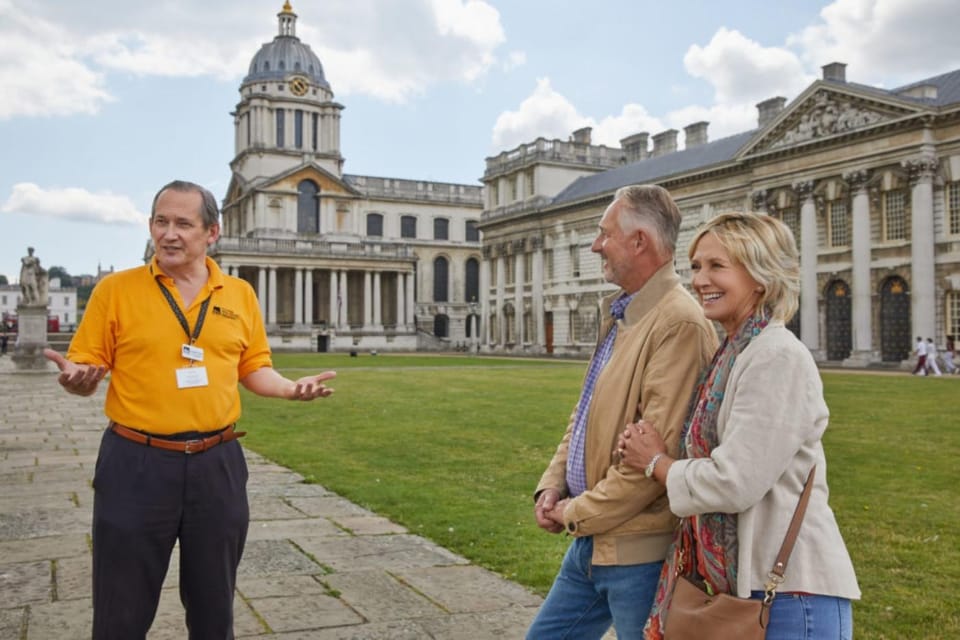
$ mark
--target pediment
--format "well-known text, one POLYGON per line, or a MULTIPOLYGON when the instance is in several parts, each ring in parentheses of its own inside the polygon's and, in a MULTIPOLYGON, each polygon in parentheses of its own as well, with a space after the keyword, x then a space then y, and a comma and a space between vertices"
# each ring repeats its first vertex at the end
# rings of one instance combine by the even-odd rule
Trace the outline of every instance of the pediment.
POLYGON ((741 158, 762 153, 795 147, 864 130, 920 112, 920 108, 905 103, 893 97, 889 100, 854 92, 839 91, 819 83, 814 85, 764 129, 738 154, 741 158))
POLYGON ((338 196, 349 198, 354 198, 360 195, 358 191, 341 178, 331 173, 317 163, 309 162, 290 169, 282 173, 251 186, 260 192, 296 192, 301 182, 305 180, 309 180, 315 183, 325 197, 338 196))

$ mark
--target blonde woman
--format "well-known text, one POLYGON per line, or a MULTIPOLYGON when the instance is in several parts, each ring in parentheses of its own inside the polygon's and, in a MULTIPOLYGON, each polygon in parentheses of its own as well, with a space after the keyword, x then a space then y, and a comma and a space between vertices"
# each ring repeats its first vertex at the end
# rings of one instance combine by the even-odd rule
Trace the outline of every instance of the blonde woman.
POLYGON ((727 337, 702 375, 691 400, 677 458, 671 456, 654 426, 643 421, 626 426, 617 446, 629 472, 642 472, 666 487, 671 511, 682 519, 664 567, 644 638, 662 639, 678 565, 695 571, 711 590, 746 598, 762 598, 764 587, 810 469, 817 467, 811 499, 783 582, 771 610, 766 640, 852 639, 852 600, 861 596, 854 570, 828 501, 827 468, 821 439, 827 426, 829 412, 824 401, 818 369, 809 351, 784 325, 797 310, 799 293, 799 258, 790 229, 774 218, 757 214, 723 214, 707 222, 691 243, 692 285, 707 318, 721 324, 727 337))

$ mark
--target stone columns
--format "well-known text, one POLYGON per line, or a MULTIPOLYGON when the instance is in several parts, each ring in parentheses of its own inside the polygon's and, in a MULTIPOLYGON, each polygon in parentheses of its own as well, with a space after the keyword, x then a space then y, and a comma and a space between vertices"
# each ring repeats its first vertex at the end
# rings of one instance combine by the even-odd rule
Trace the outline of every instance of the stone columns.
POLYGON ((495 337, 495 342, 501 349, 505 347, 507 334, 506 330, 504 309, 505 301, 505 282, 506 278, 505 257, 505 245, 501 245, 501 250, 498 255, 496 264, 497 272, 497 276, 496 295, 495 300, 496 304, 497 328, 499 335, 495 337))
POLYGON ((404 286, 404 279, 405 275, 401 272, 397 272, 396 277, 396 329, 398 333, 405 324, 404 286))
POLYGON ((335 328, 339 327, 339 312, 338 308, 340 299, 338 293, 338 282, 336 270, 331 269, 329 272, 329 316, 328 320, 330 328, 335 328))
POLYGON ((337 302, 337 308, 338 326, 345 328, 349 327, 348 318, 348 304, 347 271, 341 270, 339 273, 339 290, 337 302))
POLYGON ((515 338, 515 348, 522 348, 527 336, 524 336, 524 306, 523 302, 525 263, 526 255, 524 251, 524 240, 518 240, 513 243, 514 249, 514 304, 515 312, 514 316, 515 338))
POLYGON ((381 273, 378 271, 373 273, 373 289, 372 293, 373 297, 373 324, 375 328, 382 328, 382 311, 381 288, 381 273))
POLYGON ((277 271, 275 267, 268 268, 268 284, 267 301, 267 325, 276 325, 277 295, 277 271))
POLYGON ((303 297, 303 270, 296 267, 294 275, 295 282, 294 285, 294 325, 298 325, 302 323, 304 302, 303 297))
POLYGON ((415 331, 416 329, 416 319, 415 283, 414 281, 415 273, 411 272, 406 274, 405 281, 406 279, 406 323, 408 327, 415 331))
POLYGON ((801 203, 801 255, 800 259, 801 275, 800 313, 801 323, 801 340, 807 346, 817 359, 820 352, 817 276, 817 265, 818 255, 816 209, 813 192, 815 184, 812 180, 795 184, 794 188, 801 203))
POLYGON ((363 321, 364 328, 371 326, 373 324, 372 311, 372 298, 371 275, 371 271, 364 271, 364 298, 363 321))
POLYGON ((872 329, 870 213, 869 196, 867 190, 867 183, 871 172, 864 170, 850 172, 844 175, 853 195, 852 200, 852 323, 853 353, 844 363, 850 366, 863 367, 878 359, 872 348, 872 329))
POLYGON ((481 308, 480 314, 483 319, 480 327, 484 330, 481 339, 481 343, 485 346, 489 346, 490 342, 490 324, 489 320, 490 314, 490 254, 489 247, 483 247, 484 258, 481 262, 479 279, 480 304, 481 308))
POLYGON ((933 178, 938 165, 936 157, 931 154, 924 154, 916 158, 903 162, 903 166, 908 170, 911 188, 911 259, 912 265, 911 308, 912 334, 919 336, 935 338, 936 325, 935 274, 934 256, 935 252, 933 216, 933 178))
POLYGON ((267 314, 267 290, 266 269, 262 267, 258 267, 257 295, 260 306, 261 315, 265 321, 267 314))
POLYGON ((305 270, 304 295, 304 324, 311 327, 314 323, 313 311, 314 307, 313 296, 313 270, 309 268, 305 270))
POLYGON ((533 250, 531 256, 533 261, 532 268, 532 276, 533 280, 531 289, 532 303, 531 307, 533 315, 535 336, 532 337, 532 342, 541 350, 546 350, 546 335, 544 312, 544 269, 543 240, 540 236, 532 240, 533 250))

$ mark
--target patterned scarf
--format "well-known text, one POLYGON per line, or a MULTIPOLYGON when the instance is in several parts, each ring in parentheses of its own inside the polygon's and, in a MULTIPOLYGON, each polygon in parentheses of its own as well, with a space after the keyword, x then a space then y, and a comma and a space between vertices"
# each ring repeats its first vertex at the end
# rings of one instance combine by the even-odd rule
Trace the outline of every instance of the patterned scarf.
MULTIPOLYGON (((737 514, 706 513, 681 519, 668 552, 649 619, 644 630, 644 640, 661 640, 676 580, 679 575, 691 576, 696 582, 702 582, 709 593, 733 593, 737 580, 738 541, 737 536, 737 514)), ((709 457, 711 452, 718 444, 717 421, 727 382, 736 358, 750 342, 768 324, 768 316, 751 315, 735 336, 726 338, 707 368, 702 372, 688 410, 688 417, 683 429, 680 442, 680 459, 709 457)))

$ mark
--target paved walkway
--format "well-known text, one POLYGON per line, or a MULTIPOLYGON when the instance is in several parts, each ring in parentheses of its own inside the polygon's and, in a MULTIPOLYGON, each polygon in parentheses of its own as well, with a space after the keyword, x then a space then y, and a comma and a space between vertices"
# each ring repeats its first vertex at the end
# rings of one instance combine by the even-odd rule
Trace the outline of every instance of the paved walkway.
MULTIPOLYGON (((240 566, 235 611, 237 638, 272 638, 292 640, 389 640, 521 638, 542 600, 524 588, 476 566, 461 557, 317 485, 304 484, 300 475, 248 451, 251 521, 245 554, 240 566)), ((92 613, 90 535, 93 467, 105 421, 102 412, 104 384, 93 398, 72 397, 61 390, 53 373, 13 373, 10 357, 0 358, 0 640, 65 640, 89 638, 92 613)), ((177 590, 177 560, 174 556, 149 640, 180 640, 187 637, 177 590)))

